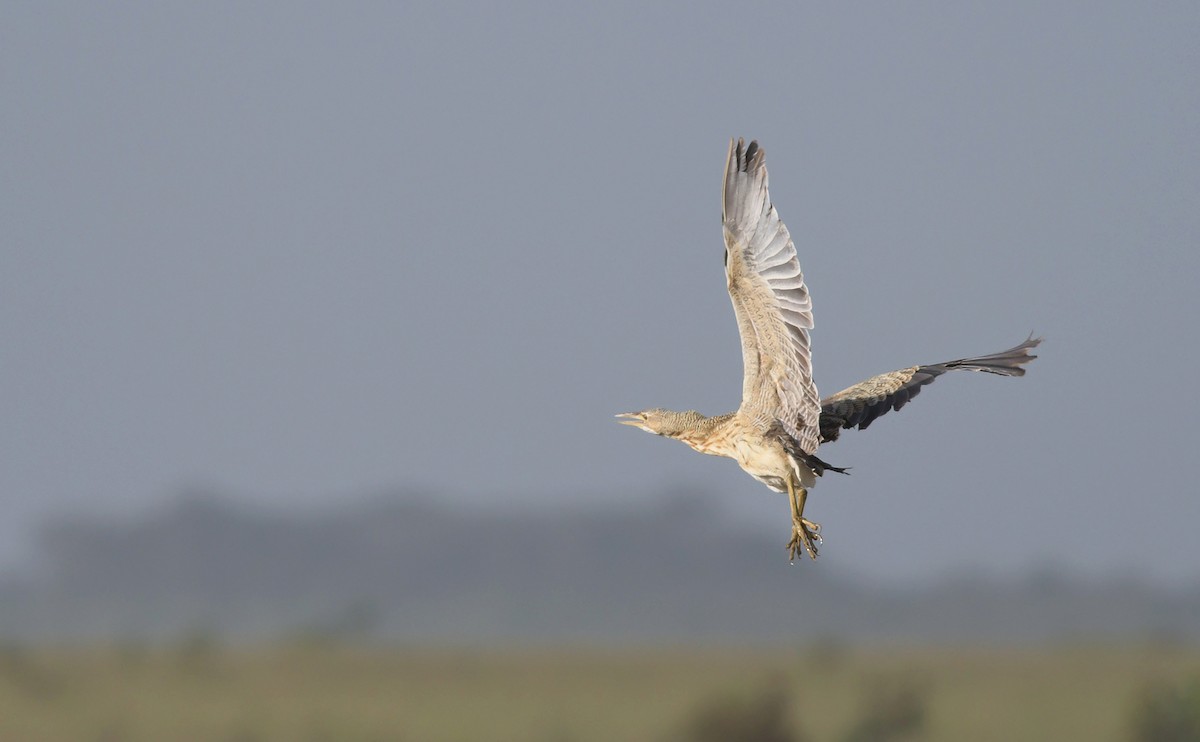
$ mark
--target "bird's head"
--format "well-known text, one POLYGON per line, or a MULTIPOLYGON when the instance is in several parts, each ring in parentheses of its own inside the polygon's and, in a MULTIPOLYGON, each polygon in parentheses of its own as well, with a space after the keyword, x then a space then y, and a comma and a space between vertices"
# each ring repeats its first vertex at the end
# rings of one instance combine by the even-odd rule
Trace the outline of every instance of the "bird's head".
POLYGON ((661 408, 652 408, 638 412, 623 413, 616 415, 620 423, 633 426, 657 435, 676 438, 686 431, 694 427, 703 420, 704 416, 694 410, 683 412, 672 411, 661 408))

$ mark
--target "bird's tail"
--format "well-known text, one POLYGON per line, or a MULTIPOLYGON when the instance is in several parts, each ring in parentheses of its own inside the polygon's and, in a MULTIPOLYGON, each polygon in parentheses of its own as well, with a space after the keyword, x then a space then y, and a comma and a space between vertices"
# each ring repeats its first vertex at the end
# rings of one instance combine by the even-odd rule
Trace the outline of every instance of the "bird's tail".
POLYGON ((834 466, 822 460, 814 454, 809 454, 801 452, 797 457, 802 463, 813 471, 818 476, 822 476, 827 471, 831 471, 843 474, 849 474, 849 467, 840 467, 834 466))
POLYGON ((1031 335, 1027 340, 1012 348, 996 353, 978 357, 961 359, 933 365, 931 368, 943 371, 954 370, 969 370, 1016 377, 1026 374, 1023 366, 1038 357, 1028 352, 1042 342, 1042 338, 1035 338, 1031 335))

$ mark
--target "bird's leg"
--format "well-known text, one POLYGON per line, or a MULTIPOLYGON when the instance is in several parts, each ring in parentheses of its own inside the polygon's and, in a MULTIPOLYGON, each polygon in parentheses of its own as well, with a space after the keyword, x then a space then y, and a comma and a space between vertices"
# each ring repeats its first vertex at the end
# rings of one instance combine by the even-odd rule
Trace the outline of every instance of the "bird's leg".
POLYGON ((813 559, 817 559, 818 547, 822 540, 820 536, 820 525, 816 523, 803 518, 803 512, 806 501, 807 491, 803 486, 797 487, 792 474, 789 473, 786 482, 792 510, 793 527, 792 532, 792 538, 787 546, 792 562, 805 551, 813 559))

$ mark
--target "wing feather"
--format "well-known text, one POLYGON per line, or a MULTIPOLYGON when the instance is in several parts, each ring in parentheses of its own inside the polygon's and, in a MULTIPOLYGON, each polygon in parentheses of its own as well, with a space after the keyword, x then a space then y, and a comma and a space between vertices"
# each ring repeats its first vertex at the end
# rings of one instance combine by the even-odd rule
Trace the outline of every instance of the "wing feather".
POLYGON ((820 433, 822 442, 837 440, 842 429, 865 429, 877 418, 891 411, 898 411, 920 392, 921 388, 949 370, 969 370, 1008 376, 1023 376, 1026 372, 1023 366, 1037 357, 1028 352, 1042 342, 1042 338, 1035 338, 1031 335, 1026 341, 1005 351, 985 356, 961 359, 937 364, 910 367, 875 376, 828 397, 821 402, 820 433))
POLYGON ((770 201, 764 153, 755 140, 746 146, 741 138, 735 142, 731 140, 723 189, 723 214, 728 289, 735 312, 742 343, 744 367, 743 397, 740 412, 747 415, 765 430, 778 423, 806 453, 812 454, 819 444, 820 403, 812 374, 809 330, 813 327, 812 306, 791 236, 770 201))

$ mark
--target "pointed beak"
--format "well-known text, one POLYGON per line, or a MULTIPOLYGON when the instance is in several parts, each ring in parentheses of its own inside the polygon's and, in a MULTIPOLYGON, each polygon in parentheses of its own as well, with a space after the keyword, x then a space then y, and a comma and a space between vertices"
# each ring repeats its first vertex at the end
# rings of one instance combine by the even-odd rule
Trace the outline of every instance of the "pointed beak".
POLYGON ((636 426, 640 426, 643 421, 641 415, 638 413, 621 413, 615 416, 621 424, 636 426))

